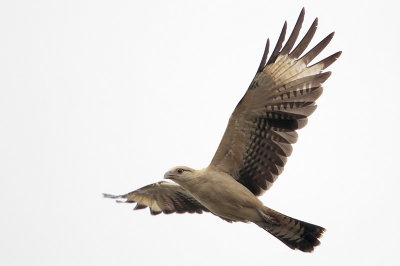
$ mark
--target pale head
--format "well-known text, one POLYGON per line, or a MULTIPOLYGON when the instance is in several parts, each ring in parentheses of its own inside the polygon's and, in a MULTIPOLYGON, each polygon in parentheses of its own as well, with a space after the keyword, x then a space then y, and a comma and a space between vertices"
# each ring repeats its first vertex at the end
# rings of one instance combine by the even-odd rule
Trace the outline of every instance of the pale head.
POLYGON ((184 182, 193 178, 196 177, 196 170, 189 167, 183 166, 178 166, 171 169, 164 174, 164 178, 166 179, 170 179, 178 183, 180 182, 184 182))

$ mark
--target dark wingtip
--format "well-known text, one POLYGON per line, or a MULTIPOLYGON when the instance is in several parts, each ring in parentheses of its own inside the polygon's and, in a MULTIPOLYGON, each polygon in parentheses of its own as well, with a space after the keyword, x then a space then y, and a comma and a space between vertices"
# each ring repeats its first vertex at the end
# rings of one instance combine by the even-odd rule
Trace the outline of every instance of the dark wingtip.
POLYGON ((334 32, 333 32, 328 35, 315 46, 306 54, 299 60, 301 60, 307 65, 317 56, 318 56, 323 49, 329 44, 332 39, 334 35, 334 32))
POLYGON ((264 53, 260 63, 259 67, 257 71, 257 73, 262 72, 265 66, 266 60, 268 56, 269 50, 270 41, 268 37, 264 51, 264 53))
POLYGON ((323 83, 331 76, 332 72, 330 71, 325 71, 327 72, 323 72, 319 74, 318 73, 318 78, 317 78, 321 85, 323 83))
POLYGON ((151 209, 150 210, 151 215, 158 215, 163 212, 161 211, 155 211, 151 209))
POLYGON ((287 21, 285 21, 279 37, 274 49, 266 65, 268 65, 274 63, 280 52, 279 52, 282 47, 282 45, 284 41, 286 33, 287 27, 287 21))
POLYGON ((148 206, 141 204, 137 203, 133 210, 138 210, 146 208, 148 206))
POLYGON ((338 52, 337 52, 331 55, 317 63, 316 64, 322 63, 323 65, 323 69, 325 69, 335 62, 340 56, 342 52, 340 51, 338 52))
POLYGON ((280 53, 281 54, 289 54, 293 47, 298 37, 301 30, 302 24, 304 20, 304 13, 305 15, 304 9, 303 9, 300 14, 293 29, 291 34, 290 34, 289 38, 280 53))
POLYGON ((312 39, 313 38, 318 26, 318 18, 315 18, 312 24, 307 32, 303 38, 297 46, 290 54, 291 57, 293 58, 297 58, 303 53, 310 43, 312 39))

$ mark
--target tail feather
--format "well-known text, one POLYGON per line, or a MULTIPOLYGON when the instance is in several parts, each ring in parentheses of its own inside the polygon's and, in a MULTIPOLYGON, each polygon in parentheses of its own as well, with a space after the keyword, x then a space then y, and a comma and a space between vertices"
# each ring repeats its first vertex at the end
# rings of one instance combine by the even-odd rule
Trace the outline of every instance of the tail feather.
POLYGON ((265 207, 265 210, 259 212, 263 214, 264 221, 255 223, 262 228, 267 231, 280 240, 289 247, 293 249, 298 249, 304 252, 312 252, 316 246, 318 246, 320 243, 319 239, 325 231, 323 227, 298 220, 282 214, 265 207))

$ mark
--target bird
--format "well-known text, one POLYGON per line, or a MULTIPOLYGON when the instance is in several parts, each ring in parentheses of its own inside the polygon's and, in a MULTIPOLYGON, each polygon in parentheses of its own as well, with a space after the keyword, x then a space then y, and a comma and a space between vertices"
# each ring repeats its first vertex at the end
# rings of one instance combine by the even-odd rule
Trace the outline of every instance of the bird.
POLYGON ((319 243, 325 228, 284 215, 264 205, 258 197, 271 187, 281 173, 292 151, 292 146, 298 139, 297 131, 306 125, 309 117, 316 109, 316 101, 324 91, 322 85, 332 73, 323 71, 340 57, 341 50, 310 66, 310 62, 324 50, 334 36, 333 31, 306 53, 304 53, 314 36, 318 23, 317 17, 294 49, 305 15, 305 9, 303 8, 289 37, 284 44, 287 27, 286 20, 277 42, 269 58, 268 57, 270 42, 267 38, 266 46, 255 76, 231 115, 224 135, 210 164, 206 168, 198 170, 185 166, 177 166, 164 173, 164 180, 143 187, 126 194, 119 195, 103 194, 104 197, 115 199, 119 202, 136 203, 135 209, 149 208, 152 215, 176 213, 198 213, 209 212, 228 222, 236 222, 253 223, 271 234, 292 249, 311 253, 319 243))

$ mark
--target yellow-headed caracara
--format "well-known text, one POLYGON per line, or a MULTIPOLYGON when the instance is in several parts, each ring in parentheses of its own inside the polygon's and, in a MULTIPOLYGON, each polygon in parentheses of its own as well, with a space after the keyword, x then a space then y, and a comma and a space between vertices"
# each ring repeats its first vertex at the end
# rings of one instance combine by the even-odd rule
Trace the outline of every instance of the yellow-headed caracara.
POLYGON ((302 56, 316 32, 318 20, 316 18, 310 28, 297 46, 293 48, 298 37, 305 14, 303 9, 287 42, 283 45, 287 26, 286 21, 277 43, 268 59, 269 39, 267 42, 264 54, 253 81, 231 115, 228 125, 221 142, 209 166, 201 170, 197 170, 184 166, 175 167, 165 173, 164 178, 174 181, 174 183, 163 181, 149 185, 129 193, 117 196, 103 194, 109 198, 119 198, 128 203, 137 202, 135 209, 149 207, 152 214, 167 213, 195 213, 209 212, 229 222, 252 222, 273 235, 291 248, 311 253, 315 246, 319 245, 319 239, 325 230, 324 228, 292 218, 266 207, 257 197, 269 189, 283 170, 285 164, 292 151, 292 146, 297 140, 297 130, 305 126, 308 118, 316 108, 315 102, 323 92, 322 83, 328 79, 330 72, 322 72, 340 56, 340 51, 312 65, 310 63, 330 42, 334 34, 330 34, 309 51, 302 56))

